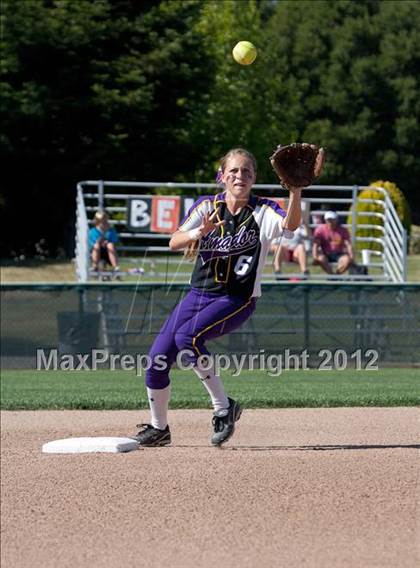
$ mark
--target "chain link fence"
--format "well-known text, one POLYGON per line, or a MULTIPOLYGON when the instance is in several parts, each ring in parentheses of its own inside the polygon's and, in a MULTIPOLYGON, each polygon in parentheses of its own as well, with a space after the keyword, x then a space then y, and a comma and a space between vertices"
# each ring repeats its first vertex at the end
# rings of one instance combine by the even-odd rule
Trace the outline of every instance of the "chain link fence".
MULTIPOLYGON (((263 285, 263 295, 252 318, 240 329, 208 344, 211 351, 221 353, 279 354, 286 350, 297 355, 306 349, 310 364, 315 367, 320 361, 320 352, 324 349, 332 351, 343 350, 350 359, 356 351, 374 350, 378 352, 378 363, 420 365, 420 285, 412 284, 335 283, 315 284, 301 282, 268 284, 263 285)), ((1 347, 3 368, 35 368, 37 348, 46 351, 57 349, 59 354, 89 353, 93 349, 104 349, 111 353, 145 355, 169 313, 189 289, 184 285, 139 284, 99 284, 19 285, 6 284, 1 287, 2 316, 1 321, 2 342, 1 347)))

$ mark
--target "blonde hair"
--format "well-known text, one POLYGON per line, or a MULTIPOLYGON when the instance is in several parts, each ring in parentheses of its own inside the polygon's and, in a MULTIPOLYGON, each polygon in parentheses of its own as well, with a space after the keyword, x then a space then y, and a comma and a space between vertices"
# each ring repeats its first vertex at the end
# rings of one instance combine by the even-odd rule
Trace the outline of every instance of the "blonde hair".
POLYGON ((191 243, 190 243, 186 249, 185 248, 184 257, 185 259, 191 261, 191 262, 195 260, 198 254, 198 242, 200 241, 195 241, 191 243))
MULTIPOLYGON (((226 167, 227 162, 229 158, 237 154, 247 157, 251 162, 256 176, 257 172, 257 162, 253 154, 247 150, 241 147, 237 147, 230 150, 220 159, 220 166, 219 170, 223 173, 226 167)), ((199 240, 190 243, 184 253, 184 258, 191 261, 195 260, 197 256, 198 252, 199 240)))
POLYGON ((99 210, 101 211, 97 211, 94 216, 94 224, 97 225, 103 222, 105 222, 107 223, 109 219, 107 212, 103 210, 99 210))
POLYGON ((220 165, 222 172, 224 172, 228 159, 234 155, 239 154, 244 156, 248 158, 252 163, 255 174, 257 173, 257 162, 253 154, 244 148, 238 147, 239 148, 234 148, 230 150, 222 157, 220 161, 220 165))

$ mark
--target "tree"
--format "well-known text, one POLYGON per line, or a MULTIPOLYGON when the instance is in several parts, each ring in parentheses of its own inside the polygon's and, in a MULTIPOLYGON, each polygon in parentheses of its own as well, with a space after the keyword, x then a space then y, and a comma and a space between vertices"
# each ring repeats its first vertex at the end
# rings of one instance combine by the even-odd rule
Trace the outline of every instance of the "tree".
POLYGON ((188 132, 195 145, 202 149, 202 159, 196 164, 195 175, 198 180, 214 180, 220 157, 233 147, 246 146, 258 156, 259 152, 258 140, 254 136, 259 117, 258 112, 258 83, 260 75, 260 58, 250 67, 242 67, 233 60, 232 51, 235 44, 241 40, 245 39, 261 46, 261 21, 258 3, 254 0, 239 2, 228 0, 221 2, 212 0, 203 3, 200 17, 195 26, 195 33, 200 36, 207 55, 207 60, 213 62, 207 72, 211 77, 208 90, 205 95, 206 109, 191 109, 188 132))
POLYGON ((279 81, 271 81, 270 90, 277 106, 276 115, 281 116, 286 127, 285 143, 295 139, 309 140, 327 147, 327 159, 323 183, 347 184, 358 183, 365 184, 378 177, 395 180, 413 206, 413 211, 420 221, 420 203, 416 186, 420 165, 417 158, 419 151, 419 95, 418 80, 420 31, 420 12, 415 2, 405 1, 375 1, 361 2, 341 0, 310 2, 281 2, 269 23, 270 44, 269 63, 272 73, 279 81))
POLYGON ((77 0, 58 0, 52 1, 28 0, 20 3, 4 2, 4 59, 1 97, 3 126, 2 145, 4 159, 4 206, 5 230, 4 253, 10 251, 11 246, 22 247, 45 236, 52 245, 62 242, 72 228, 76 181, 83 179, 171 179, 189 167, 188 156, 197 153, 184 133, 188 109, 182 101, 193 100, 198 110, 207 88, 208 76, 201 71, 206 59, 198 37, 191 32, 201 4, 195 1, 150 3, 77 0), (17 210, 21 229, 15 230, 17 210))
POLYGON ((76 181, 83 179, 117 179, 213 181, 220 156, 232 147, 242 145, 253 151, 259 163, 258 182, 276 182, 268 158, 278 143, 308 141, 325 146, 328 155, 322 183, 363 184, 378 178, 394 180, 410 202, 414 222, 420 222, 420 197, 416 186, 419 175, 420 105, 418 78, 420 43, 420 11, 415 1, 301 0, 275 2, 268 0, 181 0, 177 1, 99 0, 26 0, 21 2, 3 1, 3 15, 1 107, 4 199, 0 203, 4 219, 3 254, 46 236, 50 246, 71 241, 76 181), (236 42, 247 38, 259 48, 256 63, 243 68, 233 61, 231 51, 236 42), (16 231, 17 211, 21 228, 16 231))

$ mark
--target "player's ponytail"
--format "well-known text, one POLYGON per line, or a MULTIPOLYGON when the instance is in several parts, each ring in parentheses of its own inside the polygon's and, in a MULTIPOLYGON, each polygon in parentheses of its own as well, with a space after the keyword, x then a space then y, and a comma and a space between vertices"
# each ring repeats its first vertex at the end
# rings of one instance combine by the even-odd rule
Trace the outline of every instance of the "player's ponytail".
POLYGON ((199 241, 200 240, 196 240, 196 241, 191 242, 188 246, 184 251, 184 257, 186 260, 193 261, 196 259, 198 253, 199 241))

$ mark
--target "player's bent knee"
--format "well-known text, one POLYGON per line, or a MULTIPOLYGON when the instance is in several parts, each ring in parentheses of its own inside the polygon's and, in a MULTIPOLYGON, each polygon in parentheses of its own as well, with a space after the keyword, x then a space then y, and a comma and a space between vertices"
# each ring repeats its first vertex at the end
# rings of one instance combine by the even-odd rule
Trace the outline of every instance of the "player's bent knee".
POLYGON ((175 342, 177 346, 179 359, 182 364, 188 366, 196 363, 198 358, 202 355, 208 354, 208 351, 204 347, 203 341, 201 338, 197 338, 181 333, 175 334, 175 342))
POLYGON ((167 372, 157 371, 153 369, 149 369, 146 373, 145 383, 148 388, 155 389, 164 389, 170 384, 170 380, 167 372))
POLYGON ((183 333, 176 333, 174 339, 176 345, 179 351, 184 350, 193 349, 193 340, 194 338, 190 335, 183 333))

